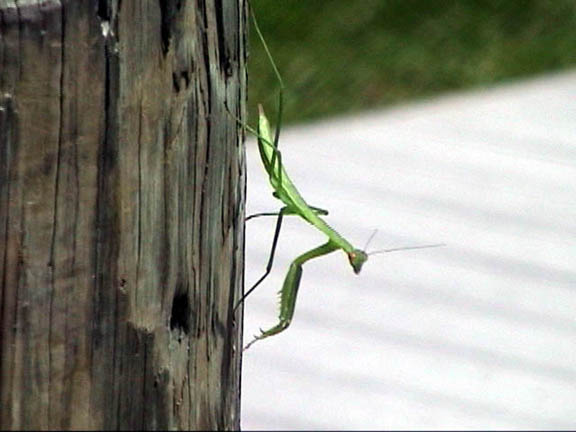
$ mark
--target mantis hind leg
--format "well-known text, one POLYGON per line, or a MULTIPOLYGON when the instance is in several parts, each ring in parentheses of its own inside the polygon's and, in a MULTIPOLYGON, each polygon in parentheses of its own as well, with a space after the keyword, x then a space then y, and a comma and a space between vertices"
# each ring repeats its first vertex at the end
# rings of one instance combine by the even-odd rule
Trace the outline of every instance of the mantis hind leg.
POLYGON ((253 339, 243 350, 247 349, 257 341, 284 331, 291 323, 294 314, 297 296, 303 270, 303 264, 312 259, 322 256, 339 249, 340 248, 330 241, 303 254, 296 258, 292 263, 283 284, 280 294, 280 310, 278 323, 273 327, 267 330, 261 330, 261 334, 253 339))

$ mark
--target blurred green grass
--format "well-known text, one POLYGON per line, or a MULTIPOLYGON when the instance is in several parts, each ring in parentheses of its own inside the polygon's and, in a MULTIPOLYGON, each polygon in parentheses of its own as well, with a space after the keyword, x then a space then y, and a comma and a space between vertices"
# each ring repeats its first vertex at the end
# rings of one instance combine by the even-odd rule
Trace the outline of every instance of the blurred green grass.
MULTIPOLYGON (((413 0, 251 0, 258 21, 286 84, 285 123, 305 121, 422 98, 448 91, 477 87, 545 72, 564 69, 576 64, 576 2, 572 0, 413 0)), ((278 84, 255 31, 251 26, 249 69, 249 119, 254 120, 256 103, 264 103, 269 113, 275 112, 278 84)))

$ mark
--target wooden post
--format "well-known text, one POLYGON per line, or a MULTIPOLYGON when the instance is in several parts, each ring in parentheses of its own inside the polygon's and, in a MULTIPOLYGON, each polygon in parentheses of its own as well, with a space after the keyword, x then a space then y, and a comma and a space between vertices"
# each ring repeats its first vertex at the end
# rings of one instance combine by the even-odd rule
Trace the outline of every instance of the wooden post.
POLYGON ((0 429, 238 429, 242 318, 231 313, 243 281, 245 167, 241 133, 228 109, 241 118, 245 109, 245 48, 246 14, 244 0, 67 0, 0 0, 0 429))

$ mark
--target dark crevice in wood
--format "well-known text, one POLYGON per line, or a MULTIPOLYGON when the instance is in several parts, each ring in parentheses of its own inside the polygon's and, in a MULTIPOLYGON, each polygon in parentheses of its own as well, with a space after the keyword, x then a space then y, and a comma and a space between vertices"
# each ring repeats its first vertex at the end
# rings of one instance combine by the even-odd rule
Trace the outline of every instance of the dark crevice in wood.
MULTIPOLYGON (((147 385, 148 381, 147 376, 147 372, 150 366, 148 363, 148 355, 149 347, 147 335, 145 335, 145 348, 143 351, 143 359, 142 376, 141 380, 142 382, 142 386, 141 399, 143 402, 149 400, 147 392, 147 385)), ((143 407, 141 415, 141 422, 139 428, 140 430, 144 430, 148 424, 147 419, 147 408, 143 407)))
POLYGON ((170 328, 173 332, 177 330, 182 332, 186 335, 188 335, 190 330, 191 314, 191 310, 187 291, 174 295, 171 311, 170 322, 170 328))
MULTIPOLYGON (((142 225, 142 221, 144 217, 142 204, 143 200, 142 194, 143 188, 143 170, 142 166, 143 148, 142 150, 143 145, 142 141, 143 137, 142 131, 143 123, 143 106, 142 95, 141 92, 138 96, 138 115, 137 120, 138 124, 137 139, 137 163, 136 167, 137 177, 137 194, 136 198, 137 202, 137 207, 136 246, 136 254, 135 273, 136 285, 138 286, 140 282, 141 263, 142 255, 142 242, 143 238, 142 225)), ((138 289, 135 294, 135 300, 138 304, 138 289)))
POLYGON ((173 89, 175 93, 179 93, 183 88, 184 90, 188 89, 191 80, 190 76, 190 72, 187 70, 183 70, 178 73, 174 72, 172 76, 173 89))
POLYGON ((109 22, 111 17, 111 9, 110 0, 98 0, 97 3, 97 14, 101 21, 104 22, 109 22))
POLYGON ((215 11, 217 28, 216 35, 218 49, 217 52, 220 65, 220 71, 222 71, 226 77, 230 77, 232 73, 230 54, 227 49, 227 29, 225 23, 225 6, 223 5, 221 0, 219 0, 215 6, 215 11))
POLYGON ((181 8, 182 0, 159 0, 160 14, 160 22, 161 44, 163 55, 167 54, 170 48, 173 32, 174 21, 181 8))
POLYGON ((51 242, 50 246, 48 266, 50 275, 51 291, 49 302, 48 333, 48 344, 49 348, 48 365, 49 387, 48 400, 48 424, 54 424, 52 417, 53 413, 52 382, 54 375, 54 358, 53 360, 54 349, 52 348, 55 344, 54 339, 55 313, 55 296, 57 293, 57 285, 56 274, 59 269, 56 268, 56 260, 57 238, 60 227, 59 226, 59 202, 61 193, 62 171, 62 163, 64 139, 64 125, 65 81, 66 49, 65 26, 65 6, 63 3, 60 12, 60 64, 55 66, 60 67, 59 86, 58 91, 59 97, 57 143, 56 144, 56 160, 55 165, 53 205, 51 242))
MULTIPOLYGON (((13 175, 11 170, 13 166, 12 143, 18 142, 13 132, 17 130, 11 95, 0 95, 0 222, 3 218, 2 235, 2 249, 3 255, 0 259, 2 263, 2 272, 0 276, 0 372, 0 379, 9 373, 6 354, 7 350, 5 345, 11 339, 7 333, 13 331, 16 317, 10 307, 12 292, 15 288, 8 285, 9 266, 14 264, 9 262, 10 232, 11 217, 9 204, 11 199, 10 179, 13 175), (12 316, 12 321, 8 318, 12 316)), ((8 415, 11 415, 11 410, 7 406, 8 415)), ((0 397, 0 405, 2 400, 0 397)))

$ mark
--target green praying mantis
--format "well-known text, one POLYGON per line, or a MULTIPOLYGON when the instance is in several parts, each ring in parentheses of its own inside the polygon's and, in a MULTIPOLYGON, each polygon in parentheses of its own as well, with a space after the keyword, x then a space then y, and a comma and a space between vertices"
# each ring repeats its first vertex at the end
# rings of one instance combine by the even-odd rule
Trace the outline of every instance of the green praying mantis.
POLYGON ((252 18, 256 31, 274 71, 279 84, 277 120, 274 136, 261 104, 259 107, 259 118, 256 130, 247 125, 242 125, 257 138, 260 156, 273 190, 273 196, 284 204, 279 212, 254 214, 246 218, 246 220, 261 216, 277 216, 276 225, 270 254, 265 272, 251 288, 240 298, 234 310, 264 281, 271 271, 281 228, 284 216, 298 216, 326 235, 327 239, 325 243, 302 254, 292 261, 279 293, 280 299, 278 323, 267 330, 260 330, 260 335, 255 336, 253 340, 245 346, 244 351, 258 341, 277 334, 288 328, 294 316, 296 301, 303 271, 303 265, 309 261, 339 250, 344 252, 355 274, 359 274, 368 257, 377 253, 442 246, 441 244, 406 247, 380 250, 369 253, 364 251, 376 232, 374 232, 363 249, 356 248, 321 218, 329 212, 308 204, 301 195, 287 173, 282 163, 282 155, 279 149, 279 142, 282 118, 284 83, 260 29, 253 10, 250 7, 252 18))

